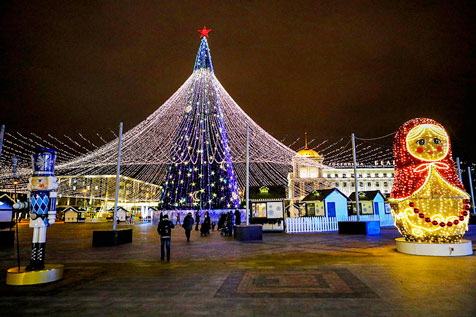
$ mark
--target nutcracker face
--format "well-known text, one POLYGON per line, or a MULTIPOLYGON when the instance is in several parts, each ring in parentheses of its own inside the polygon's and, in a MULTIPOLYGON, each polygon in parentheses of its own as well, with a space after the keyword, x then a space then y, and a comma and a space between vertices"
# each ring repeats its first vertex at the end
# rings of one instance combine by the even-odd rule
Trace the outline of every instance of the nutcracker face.
POLYGON ((414 157, 423 161, 432 162, 441 160, 448 155, 449 147, 449 137, 444 129, 434 124, 421 124, 411 129, 406 138, 407 151, 414 157))
POLYGON ((56 177, 52 176, 48 176, 50 177, 32 177, 30 180, 30 189, 33 191, 55 190, 58 188, 56 177))

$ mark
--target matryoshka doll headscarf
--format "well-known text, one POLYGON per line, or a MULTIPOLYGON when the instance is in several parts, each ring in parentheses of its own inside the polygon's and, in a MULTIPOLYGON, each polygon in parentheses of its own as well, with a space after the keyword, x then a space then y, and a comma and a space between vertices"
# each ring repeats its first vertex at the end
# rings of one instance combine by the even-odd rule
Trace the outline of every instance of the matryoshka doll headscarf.
POLYGON ((443 126, 434 120, 425 118, 416 118, 404 123, 397 132, 394 139, 393 148, 395 160, 395 178, 390 197, 397 199, 405 198, 409 196, 419 189, 425 183, 431 166, 436 169, 441 176, 452 185, 464 190, 464 186, 458 176, 452 156, 451 145, 450 140, 443 126), (435 137, 432 145, 436 154, 434 154, 430 151, 424 153, 423 145, 426 141, 420 135, 426 134, 435 134, 435 137))

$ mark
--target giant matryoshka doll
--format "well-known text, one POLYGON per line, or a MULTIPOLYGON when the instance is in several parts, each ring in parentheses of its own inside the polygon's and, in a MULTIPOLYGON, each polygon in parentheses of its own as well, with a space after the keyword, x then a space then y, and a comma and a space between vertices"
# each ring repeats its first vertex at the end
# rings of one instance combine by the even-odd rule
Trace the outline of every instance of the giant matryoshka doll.
POLYGON ((417 118, 404 123, 395 135, 393 148, 395 159, 395 178, 389 201, 396 226, 406 241, 442 243, 449 243, 460 242, 464 234, 468 229, 469 207, 469 196, 465 191, 456 169, 452 156, 450 139, 442 125, 433 120, 424 118, 417 118))

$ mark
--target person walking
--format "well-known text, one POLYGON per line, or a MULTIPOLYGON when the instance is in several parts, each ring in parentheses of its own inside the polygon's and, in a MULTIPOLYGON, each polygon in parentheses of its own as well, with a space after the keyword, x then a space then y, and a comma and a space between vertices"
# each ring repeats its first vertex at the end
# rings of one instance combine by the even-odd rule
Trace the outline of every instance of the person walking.
POLYGON ((196 224, 195 231, 198 231, 198 227, 200 222, 200 214, 198 210, 197 210, 195 214, 195 220, 196 224))
POLYGON ((179 211, 177 211, 176 221, 175 225, 180 225, 178 224, 182 225, 181 220, 181 215, 179 211))
POLYGON ((202 222, 200 230, 202 238, 203 237, 206 236, 210 234, 210 228, 211 222, 208 210, 207 212, 205 212, 203 224, 202 222))
POLYGON ((190 235, 191 231, 193 228, 194 220, 191 212, 188 212, 184 219, 183 224, 182 226, 185 231, 186 239, 187 237, 187 242, 190 242, 190 235))
POLYGON ((232 211, 230 211, 226 213, 226 215, 223 232, 224 232, 224 236, 232 236, 233 224, 233 215, 232 211))
POLYGON ((236 237, 236 226, 242 225, 241 224, 241 214, 239 210, 237 208, 234 213, 234 220, 235 218, 234 225, 233 236, 236 237))
POLYGON ((171 229, 175 228, 174 227, 174 224, 168 219, 168 215, 163 215, 163 219, 159 222, 157 230, 160 236, 161 240, 161 260, 162 262, 165 258, 165 254, 167 258, 167 262, 171 261, 170 260, 170 256, 171 236, 171 229))
POLYGON ((236 209, 234 214, 235 218, 235 226, 238 225, 242 224, 241 223, 241 214, 239 210, 237 209, 236 209))
POLYGON ((220 231, 221 229, 221 235, 223 235, 223 231, 226 218, 226 215, 223 211, 220 215, 217 226, 217 230, 220 231))

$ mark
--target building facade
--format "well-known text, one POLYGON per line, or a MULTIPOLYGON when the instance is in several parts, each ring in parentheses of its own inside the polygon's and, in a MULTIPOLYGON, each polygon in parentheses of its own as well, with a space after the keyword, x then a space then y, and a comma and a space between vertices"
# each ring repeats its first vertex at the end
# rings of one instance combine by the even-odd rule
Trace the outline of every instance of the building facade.
MULTIPOLYGON (((348 196, 355 191, 355 181, 353 164, 341 164, 334 166, 328 166, 324 164, 324 157, 319 155, 316 151, 307 148, 307 139, 304 149, 299 151, 293 164, 293 171, 288 176, 288 199, 295 202, 299 202, 312 191, 324 189, 337 188, 343 193, 348 196), (308 160, 302 160, 303 157, 308 160)), ((394 179, 394 168, 392 162, 375 162, 375 166, 363 165, 358 165, 357 170, 358 191, 371 191, 378 190, 385 195, 390 193, 394 179)))

